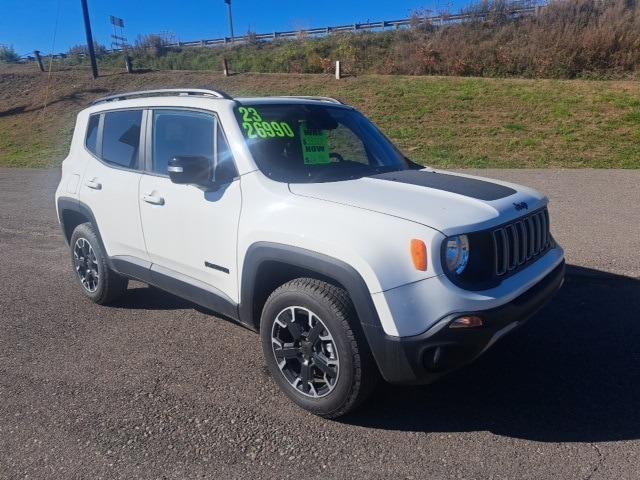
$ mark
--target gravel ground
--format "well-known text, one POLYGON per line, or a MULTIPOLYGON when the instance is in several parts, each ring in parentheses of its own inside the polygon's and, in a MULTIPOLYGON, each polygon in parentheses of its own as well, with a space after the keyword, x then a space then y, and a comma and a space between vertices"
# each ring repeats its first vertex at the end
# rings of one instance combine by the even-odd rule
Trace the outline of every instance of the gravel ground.
POLYGON ((0 464, 0 478, 490 478, 501 479, 526 478, 638 478, 640 470, 640 280, 640 171, 482 171, 485 175, 535 186, 551 196, 553 232, 566 249, 570 267, 565 286, 554 300, 524 327, 506 338, 474 364, 428 387, 379 387, 376 398, 355 414, 340 421, 324 421, 296 408, 280 394, 266 372, 257 335, 175 297, 134 283, 120 305, 100 308, 84 299, 72 276, 68 253, 56 223, 52 200, 58 171, 0 169, 0 464))

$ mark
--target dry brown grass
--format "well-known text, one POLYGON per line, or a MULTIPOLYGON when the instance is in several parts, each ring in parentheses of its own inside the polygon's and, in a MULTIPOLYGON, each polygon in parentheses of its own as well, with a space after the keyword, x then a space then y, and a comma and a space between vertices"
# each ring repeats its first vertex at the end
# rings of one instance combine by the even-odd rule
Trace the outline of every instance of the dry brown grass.
POLYGON ((494 12, 487 21, 470 22, 442 29, 414 29, 403 34, 392 46, 392 52, 385 65, 385 73, 491 76, 519 76, 541 78, 574 78, 579 76, 616 77, 634 74, 640 66, 640 9, 634 0, 553 0, 536 15, 515 21, 507 20, 504 14, 508 8, 503 0, 492 1, 494 12))
MULTIPOLYGON (((441 28, 416 24, 412 28, 381 32, 338 33, 318 38, 304 38, 266 42, 252 42, 219 48, 165 47, 158 36, 145 37, 140 45, 145 46, 133 49, 134 67, 159 70, 220 70, 223 56, 227 59, 233 71, 259 73, 327 73, 336 60, 341 60, 344 73, 353 74, 382 74, 549 78, 637 78, 640 67, 640 8, 635 0, 553 0, 536 15, 515 19, 509 17, 510 0, 484 0, 478 9, 491 11, 486 20, 476 20, 441 28)), ((104 55, 100 60, 103 67, 124 68, 121 54, 104 55)), ((78 63, 78 57, 65 60, 67 64, 78 63)))

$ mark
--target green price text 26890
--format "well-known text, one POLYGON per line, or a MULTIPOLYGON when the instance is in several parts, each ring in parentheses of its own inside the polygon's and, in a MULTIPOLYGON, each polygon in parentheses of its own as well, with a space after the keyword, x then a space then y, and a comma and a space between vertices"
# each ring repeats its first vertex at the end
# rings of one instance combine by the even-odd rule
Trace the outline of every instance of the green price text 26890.
POLYGON ((240 107, 238 110, 242 115, 242 128, 246 131, 247 137, 251 139, 260 137, 261 138, 287 137, 294 138, 294 132, 288 124, 287 122, 278 122, 274 121, 268 122, 263 120, 259 113, 253 108, 240 107))

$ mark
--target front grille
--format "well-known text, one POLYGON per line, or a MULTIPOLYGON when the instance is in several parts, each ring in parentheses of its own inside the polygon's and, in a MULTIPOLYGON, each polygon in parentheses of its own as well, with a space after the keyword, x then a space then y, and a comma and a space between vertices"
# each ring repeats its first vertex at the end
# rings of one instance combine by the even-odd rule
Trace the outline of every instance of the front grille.
POLYGON ((549 231, 549 219, 548 210, 544 208, 492 231, 495 265, 495 275, 499 277, 512 272, 535 260, 551 246, 552 240, 549 231))

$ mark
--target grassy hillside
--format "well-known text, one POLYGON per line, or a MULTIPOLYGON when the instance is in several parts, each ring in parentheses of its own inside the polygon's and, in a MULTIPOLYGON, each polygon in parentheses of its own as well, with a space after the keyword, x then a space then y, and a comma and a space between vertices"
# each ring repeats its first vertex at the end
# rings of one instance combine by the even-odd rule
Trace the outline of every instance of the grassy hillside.
POLYGON ((116 92, 163 87, 217 87, 236 95, 272 95, 276 94, 323 95, 333 96, 362 110, 411 158, 419 162, 440 167, 559 167, 640 168, 640 85, 633 81, 536 80, 445 77, 418 77, 367 75, 337 81, 326 75, 244 74, 226 78, 216 74, 189 71, 153 72, 132 75, 105 72, 94 82, 86 70, 54 71, 48 91, 46 76, 25 67, 4 67, 0 72, 0 166, 42 166, 59 165, 66 154, 76 114, 94 98, 116 92))
MULTIPOLYGON (((549 78, 631 78, 640 71, 640 5, 634 0, 552 0, 536 15, 514 20, 508 13, 517 0, 480 0, 468 8, 469 13, 489 12, 486 19, 473 16, 471 20, 441 28, 420 21, 421 14, 414 15, 411 28, 375 33, 338 33, 315 39, 302 37, 292 40, 256 41, 224 48, 167 48, 162 37, 155 35, 139 37, 133 50, 134 64, 137 68, 192 70, 220 70, 222 57, 227 57, 233 71, 261 73, 330 73, 335 60, 340 60, 344 71, 354 74, 390 74, 549 78)), ((101 59, 102 65, 123 68, 122 55, 106 55, 104 51, 101 59)), ((71 50, 66 63, 87 62, 78 55, 85 47, 79 46, 71 50)))

